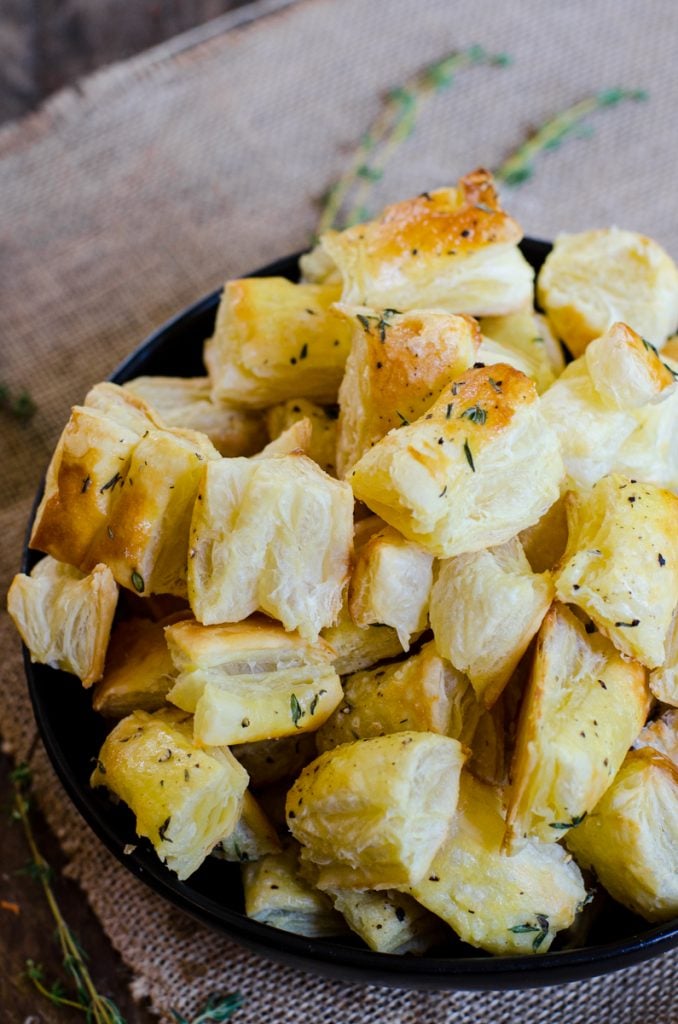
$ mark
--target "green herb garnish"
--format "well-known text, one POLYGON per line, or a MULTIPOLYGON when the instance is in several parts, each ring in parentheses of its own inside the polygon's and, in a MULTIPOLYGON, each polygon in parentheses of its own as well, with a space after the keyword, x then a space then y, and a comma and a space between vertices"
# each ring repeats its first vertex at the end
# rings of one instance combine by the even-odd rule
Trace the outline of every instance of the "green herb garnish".
POLYGON ((382 178, 386 164, 398 148, 413 132, 417 118, 424 104, 443 89, 451 86, 458 72, 480 64, 505 68, 511 61, 506 54, 489 53, 476 44, 465 50, 449 54, 412 75, 403 84, 392 89, 387 93, 382 108, 359 142, 354 154, 340 178, 326 193, 317 230, 317 236, 333 227, 347 226, 369 219, 368 199, 375 182, 382 178))
POLYGON ((581 815, 577 815, 573 816, 571 821, 567 822, 557 822, 549 823, 549 827, 550 827, 556 830, 566 830, 577 826, 583 822, 587 816, 588 812, 584 811, 581 815))
POLYGON ((122 480, 121 476, 117 471, 113 477, 108 480, 100 489, 100 493, 103 493, 108 490, 114 488, 117 483, 122 480))
POLYGON ((295 694, 292 692, 290 699, 290 707, 293 724, 298 728, 298 723, 305 713, 302 708, 295 694))
POLYGON ((582 135, 582 120, 598 110, 616 105, 625 100, 642 101, 647 99, 647 93, 643 90, 632 90, 613 88, 597 93, 567 108, 548 120, 498 168, 494 172, 495 177, 509 186, 519 185, 533 176, 536 158, 543 152, 557 148, 568 138, 582 135))
POLYGON ((486 422, 487 415, 485 410, 477 405, 475 405, 468 408, 460 414, 460 418, 468 419, 470 421, 482 425, 486 422))
POLYGON ((473 458, 468 441, 469 440, 465 440, 464 445, 464 453, 466 457, 468 463, 472 471, 475 472, 475 467, 473 458))
POLYGON ((0 384, 0 408, 3 408, 19 421, 26 422, 33 416, 37 409, 37 406, 27 390, 20 391, 18 395, 13 395, 8 386, 4 384, 0 384))
POLYGON ((535 914, 536 923, 533 924, 529 922, 511 927, 507 930, 515 934, 519 934, 536 933, 532 945, 533 950, 536 951, 548 936, 549 932, 549 922, 547 916, 542 914, 535 914))
POLYGON ((145 586, 143 578, 136 570, 131 573, 131 581, 135 590, 139 593, 143 593, 145 586))

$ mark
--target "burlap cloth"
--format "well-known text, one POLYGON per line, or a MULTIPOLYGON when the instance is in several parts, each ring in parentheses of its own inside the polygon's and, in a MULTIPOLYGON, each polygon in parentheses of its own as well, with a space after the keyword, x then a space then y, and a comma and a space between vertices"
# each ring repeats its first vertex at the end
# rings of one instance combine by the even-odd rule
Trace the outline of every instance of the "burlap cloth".
MULTIPOLYGON (((676 9, 672 0, 639 3, 629 0, 420 2, 340 0, 264 1, 90 79, 53 99, 41 113, 0 131, 0 320, 2 327, 0 378, 12 387, 29 386, 40 410, 27 427, 4 418, 0 486, 3 590, 16 567, 31 497, 71 404, 165 318, 223 281, 307 244, 318 214, 313 202, 340 173, 350 149, 378 109, 380 94, 426 63, 474 42, 514 56, 510 69, 474 67, 436 97, 380 184, 375 204, 446 183, 479 164, 494 166, 543 118, 594 91, 616 85, 649 89, 649 102, 625 104, 595 116, 595 134, 542 157, 534 179, 504 197, 530 234, 548 239, 560 230, 614 224, 645 231, 678 256, 676 9)), ((236 1019, 243 1024, 312 1020, 329 1024, 441 1024, 445 1022, 662 1022, 676 1021, 676 954, 597 980, 542 991, 502 994, 422 994, 326 981, 264 961, 189 920, 156 897, 111 858, 71 807, 38 745, 20 666, 18 644, 4 616, 0 719, 7 746, 20 758, 32 756, 39 798, 70 859, 69 873, 80 883, 113 943, 136 974, 135 991, 165 1017, 172 1006, 190 1016, 213 990, 240 990, 247 1000, 236 1019)))

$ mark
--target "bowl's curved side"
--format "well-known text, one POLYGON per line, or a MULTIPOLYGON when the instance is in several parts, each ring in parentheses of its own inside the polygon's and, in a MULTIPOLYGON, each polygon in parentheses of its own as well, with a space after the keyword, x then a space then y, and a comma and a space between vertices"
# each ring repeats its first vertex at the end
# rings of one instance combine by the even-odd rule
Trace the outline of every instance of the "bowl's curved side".
MULTIPOLYGON (((89 696, 76 678, 32 662, 24 649, 25 670, 34 713, 45 748, 70 799, 102 842, 132 873, 173 904, 205 924, 218 929, 257 952, 299 968, 342 979, 426 989, 514 989, 562 983, 612 971, 645 960, 678 945, 678 920, 652 928, 617 906, 609 934, 594 946, 527 957, 489 957, 458 941, 436 956, 405 958, 372 952, 356 942, 309 939, 275 929, 248 919, 243 912, 238 866, 210 858, 188 882, 180 882, 161 864, 153 850, 136 836, 133 817, 124 805, 114 805, 101 790, 91 790, 88 782, 92 764, 107 731, 107 723, 93 712, 89 696), (215 891, 223 898, 214 900, 215 891)), ((220 292, 208 295, 160 327, 113 372, 109 379, 120 384, 140 374, 203 375, 202 343, 212 333, 220 292)), ((256 271, 254 276, 281 276, 298 280, 298 258, 295 254, 256 271)), ((521 246, 527 259, 538 269, 551 247, 547 243, 526 239, 521 246)), ((29 571, 39 556, 28 549, 28 533, 22 561, 22 571, 29 571)), ((30 514, 32 523, 40 493, 30 514)))

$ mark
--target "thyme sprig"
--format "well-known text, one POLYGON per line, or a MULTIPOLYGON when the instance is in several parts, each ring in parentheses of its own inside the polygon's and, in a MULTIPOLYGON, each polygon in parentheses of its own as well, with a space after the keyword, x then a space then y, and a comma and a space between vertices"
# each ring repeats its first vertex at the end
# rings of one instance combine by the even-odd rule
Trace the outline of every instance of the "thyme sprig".
POLYGON ((35 402, 27 390, 23 389, 17 393, 13 393, 5 383, 0 382, 0 407, 10 413, 13 417, 22 422, 26 422, 33 416, 36 411, 37 407, 35 402))
POLYGON ((57 1006, 67 1006, 85 1013, 88 1024, 126 1024, 114 1002, 98 992, 85 963, 85 954, 62 915, 52 887, 50 866, 39 851, 34 835, 29 815, 30 807, 29 788, 31 780, 30 769, 22 763, 9 775, 13 788, 13 818, 22 824, 36 878, 40 883, 57 928, 57 937, 63 959, 63 965, 75 988, 75 993, 67 993, 61 983, 57 981, 48 987, 46 983, 43 968, 32 960, 26 961, 26 975, 38 992, 57 1006))
POLYGON ((412 134, 417 119, 425 102, 442 89, 450 87, 460 71, 478 64, 503 67, 511 63, 509 55, 488 53, 482 46, 474 45, 465 50, 451 53, 412 75, 401 84, 387 93, 382 108, 360 141, 356 150, 338 181, 330 189, 325 199, 317 230, 318 235, 332 227, 347 226, 369 218, 366 202, 371 187, 382 178, 385 165, 402 142, 412 134), (349 208, 348 201, 352 192, 356 192, 354 200, 349 208))
POLYGON ((582 134, 591 135, 592 127, 581 124, 584 120, 599 109, 612 107, 626 100, 643 101, 649 97, 645 90, 631 90, 620 88, 610 88, 590 96, 567 108, 548 120, 539 128, 493 172, 496 179, 510 186, 517 186, 533 176, 537 157, 543 152, 557 148, 568 138, 582 134))
MULTIPOLYGON (((112 1000, 98 992, 85 963, 87 956, 63 917, 51 884, 52 870, 37 846, 30 819, 30 796, 31 772, 28 765, 21 763, 9 774, 13 788, 12 819, 22 824, 31 858, 27 871, 40 882, 50 910, 57 927, 56 932, 63 959, 63 966, 74 987, 75 992, 68 992, 60 980, 48 983, 43 966, 32 959, 26 961, 26 976, 38 993, 54 1005, 78 1010, 85 1015, 86 1024, 126 1024, 121 1012, 112 1000)), ((211 996, 203 1008, 193 1020, 189 1021, 175 1010, 170 1011, 177 1024, 223 1024, 242 1006, 243 998, 238 992, 211 996)))

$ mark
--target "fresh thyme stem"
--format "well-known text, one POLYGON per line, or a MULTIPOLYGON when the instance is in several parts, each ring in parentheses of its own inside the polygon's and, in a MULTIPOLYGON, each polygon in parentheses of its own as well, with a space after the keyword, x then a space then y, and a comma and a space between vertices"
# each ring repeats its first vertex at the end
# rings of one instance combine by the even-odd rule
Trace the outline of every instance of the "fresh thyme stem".
POLYGON ((647 99, 647 93, 642 90, 628 90, 620 88, 612 88, 590 96, 567 108, 546 122, 498 168, 494 172, 495 177, 509 186, 515 186, 530 178, 534 172, 534 161, 541 152, 556 148, 581 125, 582 120, 599 109, 614 106, 625 100, 641 101, 647 99))
MULTIPOLYGON (((54 1002, 55 998, 54 993, 48 989, 43 985, 37 972, 29 969, 27 973, 29 978, 35 989, 49 1001, 54 1002)), ((64 997, 58 996, 58 1005, 74 1008, 86 1013, 88 1009, 86 1005, 64 997)))
POLYGON ((348 225, 366 217, 365 199, 372 184, 383 176, 383 168, 394 151, 412 132, 423 102, 436 92, 452 84, 457 73, 465 68, 481 63, 506 67, 510 62, 508 55, 487 53, 482 47, 477 45, 460 52, 451 54, 412 75, 400 86, 388 92, 384 106, 360 141, 357 149, 338 181, 330 190, 318 224, 318 235, 336 225, 351 190, 357 186, 357 196, 346 218, 348 225))
POLYGON ((14 792, 14 818, 21 821, 29 850, 49 907, 56 924, 59 943, 63 956, 65 966, 74 979, 79 996, 84 1002, 77 1002, 51 992, 42 984, 38 970, 29 968, 28 975, 35 988, 57 1005, 67 1005, 82 1010, 93 1024, 125 1024, 119 1012, 112 1002, 98 993, 84 961, 82 952, 61 913, 50 882, 50 871, 49 866, 37 847, 28 813, 29 805, 25 792, 30 775, 25 766, 20 766, 11 775, 14 792))

